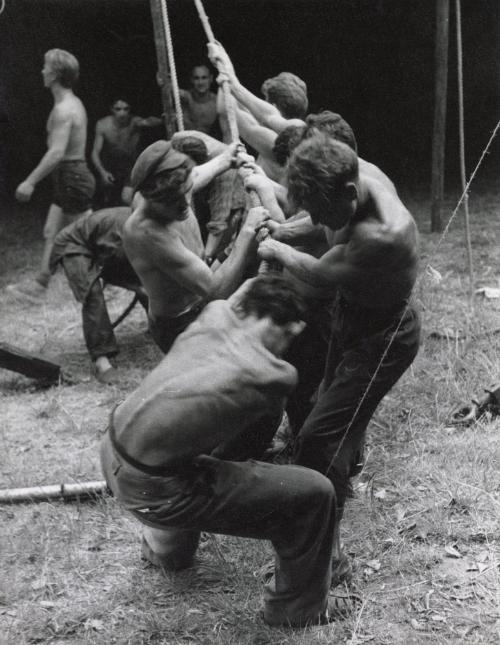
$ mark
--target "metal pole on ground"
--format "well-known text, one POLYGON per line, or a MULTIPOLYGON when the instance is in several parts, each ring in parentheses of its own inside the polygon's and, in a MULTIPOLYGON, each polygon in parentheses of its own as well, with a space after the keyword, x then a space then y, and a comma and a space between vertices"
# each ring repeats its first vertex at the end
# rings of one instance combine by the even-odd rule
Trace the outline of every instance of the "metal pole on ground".
POLYGON ((90 499, 103 495, 107 489, 106 481, 91 481, 87 482, 73 483, 38 486, 0 490, 0 504, 5 503, 17 503, 58 500, 62 501, 90 499))

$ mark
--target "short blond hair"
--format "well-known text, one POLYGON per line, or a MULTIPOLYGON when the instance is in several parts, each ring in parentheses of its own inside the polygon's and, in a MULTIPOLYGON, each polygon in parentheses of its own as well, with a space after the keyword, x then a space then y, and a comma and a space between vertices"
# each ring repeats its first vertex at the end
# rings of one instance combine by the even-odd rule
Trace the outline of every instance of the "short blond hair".
POLYGON ((79 67, 79 63, 75 56, 65 50, 59 49, 50 49, 45 54, 45 59, 50 65, 56 76, 56 80, 60 83, 61 86, 68 88, 73 88, 78 81, 80 68, 79 67))

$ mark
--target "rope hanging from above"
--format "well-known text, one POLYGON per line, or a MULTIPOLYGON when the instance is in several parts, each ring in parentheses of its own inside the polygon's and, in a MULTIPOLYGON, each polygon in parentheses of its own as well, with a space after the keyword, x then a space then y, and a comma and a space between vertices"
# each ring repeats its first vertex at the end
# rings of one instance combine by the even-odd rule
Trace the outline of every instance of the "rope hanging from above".
MULTIPOLYGON (((229 81, 223 80, 221 85, 223 90, 224 100, 231 138, 231 142, 237 142, 239 139, 239 135, 236 114, 233 101, 232 100, 229 81)), ((216 43, 215 37, 210 25, 208 17, 205 11, 201 0, 194 0, 197 11, 208 41, 211 43, 216 43)), ((223 72, 225 70, 220 69, 219 72, 223 72)))
POLYGON ((160 0, 162 20, 165 40, 170 71, 172 92, 174 100, 178 130, 183 132, 184 128, 183 112, 181 104, 179 87, 178 82, 171 32, 166 0, 160 0))
MULTIPOLYGON (((223 92, 224 101, 231 139, 233 143, 239 141, 239 135, 235 104, 231 94, 230 84, 228 80, 223 80, 221 84, 223 92)), ((197 11, 208 41, 210 43, 215 43, 216 41, 213 31, 203 5, 202 0, 194 0, 197 11)), ((261 261, 259 269, 259 273, 266 273, 270 271, 276 271, 280 270, 274 263, 270 263, 266 261, 261 261)), ((262 205, 259 196, 254 190, 248 192, 251 207, 257 207, 262 205)), ((263 241, 265 234, 263 228, 260 234, 259 241, 263 241)), ((219 68, 218 72, 224 72, 225 70, 219 68)))

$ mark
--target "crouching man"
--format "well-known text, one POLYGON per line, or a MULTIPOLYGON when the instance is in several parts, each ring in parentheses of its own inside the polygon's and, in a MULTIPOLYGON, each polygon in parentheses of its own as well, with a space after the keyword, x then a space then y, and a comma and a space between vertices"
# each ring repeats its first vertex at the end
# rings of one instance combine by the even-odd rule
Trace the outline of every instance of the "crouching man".
POLYGON ((115 409, 101 447, 102 466, 109 488, 126 509, 144 524, 142 555, 155 565, 174 571, 192 565, 201 531, 272 541, 276 553, 274 576, 266 586, 264 596, 264 619, 268 624, 302 626, 327 620, 336 496, 331 482, 318 472, 298 466, 276 465, 252 460, 260 457, 272 434, 286 399, 296 384, 296 370, 280 357, 302 328, 303 304, 283 277, 265 275, 248 281, 228 300, 215 300, 208 304, 198 318, 176 340, 169 352, 136 391, 115 409))
POLYGON ((116 207, 97 211, 82 217, 59 232, 55 239, 50 259, 50 270, 55 273, 58 265, 62 265, 70 287, 75 297, 82 305, 82 323, 85 342, 92 361, 94 375, 101 383, 109 384, 121 378, 109 359, 117 355, 119 350, 106 305, 101 281, 135 292, 139 301, 147 311, 148 299, 139 279, 124 253, 122 241, 123 226, 131 213, 130 207, 116 207))

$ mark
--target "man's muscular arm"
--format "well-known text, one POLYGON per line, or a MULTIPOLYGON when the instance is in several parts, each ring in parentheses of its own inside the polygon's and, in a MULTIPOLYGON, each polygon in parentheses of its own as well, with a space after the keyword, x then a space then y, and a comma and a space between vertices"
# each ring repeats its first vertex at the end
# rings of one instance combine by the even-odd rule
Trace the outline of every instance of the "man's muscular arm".
POLYGON ((240 135, 244 140, 260 154, 264 157, 274 160, 273 147, 277 136, 276 132, 264 126, 259 124, 255 117, 248 112, 236 106, 236 114, 238 127, 240 135))
POLYGON ((318 259, 306 253, 298 251, 287 245, 272 239, 266 239, 259 246, 258 252, 260 257, 265 260, 275 260, 284 266, 292 275, 309 284, 322 287, 334 287, 344 284, 351 286, 362 278, 365 272, 347 262, 345 258, 345 245, 337 245, 318 259))
POLYGON ((95 130, 95 134, 91 156, 92 162, 99 173, 103 181, 107 185, 111 185, 114 181, 114 177, 112 173, 107 171, 102 164, 100 157, 104 143, 104 133, 103 131, 105 127, 102 121, 98 121, 95 130))
POLYGON ((16 198, 20 201, 29 201, 36 185, 54 170, 64 157, 68 144, 70 136, 72 123, 72 118, 71 113, 57 105, 53 110, 50 137, 50 144, 48 149, 37 166, 23 182, 18 187, 16 191, 16 198))
MULTIPOLYGON (((285 216, 278 202, 275 194, 273 185, 261 169, 255 164, 248 164, 253 168, 254 172, 244 177, 244 184, 246 189, 255 191, 260 199, 262 205, 269 213, 270 218, 277 222, 285 222, 285 216)), ((245 165, 242 170, 247 170, 245 165)))
POLYGON ((392 231, 377 223, 367 222, 358 225, 357 229, 347 243, 336 244, 318 259, 308 254, 300 252, 285 244, 268 238, 259 245, 258 253, 264 260, 276 260, 283 265, 295 276, 305 282, 319 286, 342 286, 354 290, 359 290, 365 286, 368 278, 374 279, 374 275, 391 275, 406 270, 414 272, 416 264, 416 257, 413 230, 392 231))
POLYGON ((134 126, 140 129, 144 129, 148 128, 159 127, 163 124, 162 118, 153 116, 142 118, 144 117, 134 117, 134 126))
POLYGON ((195 254, 184 246, 178 238, 166 238, 162 236, 156 240, 148 240, 148 256, 152 261, 157 269, 186 289, 209 300, 220 298, 227 298, 241 283, 248 261, 253 257, 255 245, 255 228, 262 224, 267 215, 264 209, 259 208, 250 210, 246 221, 236 239, 234 247, 228 259, 213 271, 195 254))
MULTIPOLYGON (((244 148, 240 143, 230 144, 219 154, 204 164, 194 167, 192 171, 191 176, 193 183, 193 191, 196 192, 210 183, 214 178, 237 164, 237 159, 238 155, 244 148)), ((242 158, 241 162, 245 161, 242 158)))
POLYGON ((213 64, 222 72, 226 74, 230 84, 232 93, 237 100, 252 113, 259 123, 266 127, 279 133, 287 127, 291 125, 305 125, 301 119, 287 119, 281 115, 277 107, 258 97, 253 94, 247 89, 241 85, 235 73, 234 68, 230 59, 223 47, 218 43, 208 43, 208 55, 213 64))
POLYGON ((309 214, 305 211, 300 211, 281 224, 275 224, 271 222, 266 223, 267 228, 270 230, 272 239, 294 245, 300 244, 315 240, 326 242, 325 230, 322 226, 313 224, 309 214))
POLYGON ((242 281, 245 270, 248 264, 255 256, 256 243, 255 236, 256 229, 260 228, 269 215, 263 207, 257 207, 249 210, 245 221, 237 237, 233 248, 228 258, 221 264, 214 268, 214 280, 211 293, 211 298, 227 298, 238 288, 242 281))

